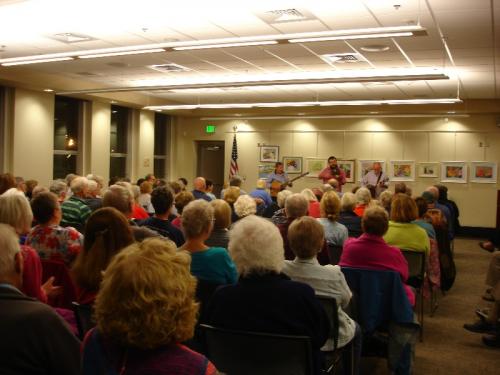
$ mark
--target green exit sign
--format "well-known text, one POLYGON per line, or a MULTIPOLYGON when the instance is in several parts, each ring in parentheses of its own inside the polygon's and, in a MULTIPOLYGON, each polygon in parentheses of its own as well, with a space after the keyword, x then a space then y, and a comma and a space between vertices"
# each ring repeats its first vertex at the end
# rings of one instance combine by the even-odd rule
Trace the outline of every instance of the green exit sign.
POLYGON ((216 129, 216 126, 214 125, 206 125, 206 133, 215 133, 216 129))

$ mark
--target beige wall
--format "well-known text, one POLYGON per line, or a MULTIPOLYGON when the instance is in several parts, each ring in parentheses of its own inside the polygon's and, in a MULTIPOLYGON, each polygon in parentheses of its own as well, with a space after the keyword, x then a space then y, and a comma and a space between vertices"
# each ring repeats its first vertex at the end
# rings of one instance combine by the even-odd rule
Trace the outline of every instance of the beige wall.
POLYGON ((93 173, 104 177, 106 181, 109 177, 110 157, 110 132, 111 110, 110 104, 97 102, 92 102, 91 111, 91 132, 90 139, 86 141, 90 142, 90 166, 86 173, 93 173))
MULTIPOLYGON (((232 126, 238 126, 238 145, 240 174, 246 178, 243 188, 248 191, 253 189, 254 184, 258 177, 259 151, 258 143, 280 146, 280 159, 284 156, 318 157, 322 159, 334 154, 337 158, 354 159, 412 160, 417 162, 430 161, 448 161, 457 160, 469 162, 483 160, 499 162, 500 156, 500 131, 495 125, 495 116, 473 116, 462 118, 451 118, 447 121, 443 118, 391 118, 357 119, 348 118, 296 119, 201 120, 197 118, 180 118, 176 121, 175 130, 172 178, 183 176, 192 181, 196 170, 196 153, 194 140, 225 140, 226 147, 225 175, 228 175, 232 141, 232 126), (217 126, 217 134, 209 135, 204 133, 205 125, 209 123, 217 126), (485 144, 490 147, 479 147, 479 141, 485 144)), ((460 219, 463 226, 494 227, 496 220, 496 198, 497 184, 479 184, 475 183, 459 184, 447 183, 451 199, 456 201, 461 211, 460 219)), ((438 178, 417 178, 408 184, 418 195, 429 185, 439 182, 438 178)), ((292 190, 299 191, 307 187, 319 186, 319 179, 305 177, 295 183, 292 190)), ((351 189, 355 184, 347 184, 345 190, 351 189)))
POLYGON ((140 177, 144 177, 149 173, 153 173, 154 167, 154 112, 150 111, 140 111, 139 120, 138 145, 136 163, 136 172, 134 177, 136 181, 140 177))

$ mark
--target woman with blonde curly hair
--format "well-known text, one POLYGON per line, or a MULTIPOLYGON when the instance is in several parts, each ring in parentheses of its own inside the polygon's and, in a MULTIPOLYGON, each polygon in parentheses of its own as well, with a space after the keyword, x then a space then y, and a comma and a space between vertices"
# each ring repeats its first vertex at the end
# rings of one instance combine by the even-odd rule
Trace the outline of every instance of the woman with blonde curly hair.
POLYGON ((194 300, 196 280, 189 272, 190 258, 186 253, 176 251, 174 242, 152 238, 129 246, 114 258, 105 272, 100 290, 96 300, 95 309, 96 328, 90 331, 84 340, 83 349, 82 374, 97 374, 108 373, 111 368, 117 373, 162 375, 167 374, 216 374, 216 368, 204 356, 180 344, 193 336, 198 309, 198 305, 194 300))

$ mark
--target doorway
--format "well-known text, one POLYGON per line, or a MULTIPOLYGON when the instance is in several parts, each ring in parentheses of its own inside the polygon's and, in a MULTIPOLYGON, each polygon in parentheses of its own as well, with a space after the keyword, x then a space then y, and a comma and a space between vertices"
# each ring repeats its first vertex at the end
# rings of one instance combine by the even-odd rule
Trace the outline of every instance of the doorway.
POLYGON ((217 197, 219 197, 224 183, 225 141, 196 141, 197 159, 197 176, 202 176, 214 183, 213 194, 217 197))

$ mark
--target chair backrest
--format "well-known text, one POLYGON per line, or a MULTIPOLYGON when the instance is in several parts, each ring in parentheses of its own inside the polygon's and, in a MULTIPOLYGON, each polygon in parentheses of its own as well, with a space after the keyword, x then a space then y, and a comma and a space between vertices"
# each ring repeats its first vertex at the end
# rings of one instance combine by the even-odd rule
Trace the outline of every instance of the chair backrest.
POLYGON ((61 260, 51 260, 41 259, 42 269, 42 283, 46 282, 50 277, 54 276, 54 286, 62 286, 62 292, 54 297, 49 297, 48 304, 55 307, 71 309, 71 302, 76 299, 76 291, 75 286, 69 272, 69 270, 65 263, 61 260))
POLYGON ((426 265, 426 257, 424 252, 418 252, 407 249, 400 249, 403 255, 407 261, 408 265, 409 273, 407 284, 412 286, 416 288, 420 288, 424 282, 426 265))
POLYGON ((92 314, 92 305, 79 304, 76 302, 72 302, 72 309, 75 315, 79 336, 82 341, 87 331, 88 331, 95 326, 95 322, 93 321, 92 314))
POLYGON ((339 263, 342 254, 343 248, 343 246, 328 244, 327 246, 330 262, 330 264, 335 265, 339 263))
POLYGON ((210 299, 215 292, 218 287, 223 284, 214 283, 203 279, 198 279, 196 289, 196 300, 200 303, 199 318, 199 322, 203 322, 208 303, 210 299))
POLYGON ((228 375, 309 375, 313 373, 313 362, 310 338, 306 336, 295 336, 230 330, 218 328, 203 324, 199 326, 203 331, 206 343, 206 354, 218 370, 228 375))
POLYGON ((322 305, 329 318, 330 324, 330 333, 329 338, 332 338, 334 342, 334 350, 337 349, 338 344, 339 328, 338 306, 335 298, 325 296, 317 295, 316 297, 322 305))

